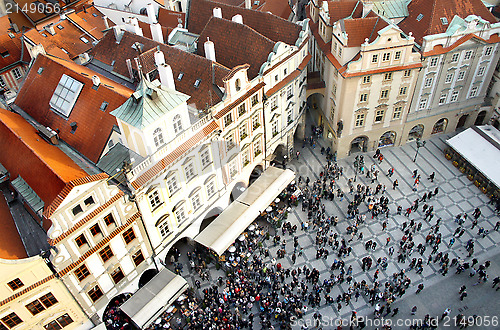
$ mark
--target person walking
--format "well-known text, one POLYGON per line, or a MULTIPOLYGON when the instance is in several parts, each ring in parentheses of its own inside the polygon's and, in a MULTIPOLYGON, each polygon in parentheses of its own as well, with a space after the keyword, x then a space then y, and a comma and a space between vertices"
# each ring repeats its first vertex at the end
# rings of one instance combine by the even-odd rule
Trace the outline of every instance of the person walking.
POLYGON ((397 188, 399 184, 397 179, 393 181, 393 190, 395 190, 397 188))
POLYGON ((428 181, 429 179, 432 183, 434 180, 435 176, 435 172, 432 172, 428 178, 428 181))
POLYGON ((411 310, 411 315, 415 315, 417 311, 417 306, 413 306, 411 310))
POLYGON ((417 290, 416 289, 416 294, 419 294, 424 288, 424 284, 420 283, 422 284, 419 284, 417 290))

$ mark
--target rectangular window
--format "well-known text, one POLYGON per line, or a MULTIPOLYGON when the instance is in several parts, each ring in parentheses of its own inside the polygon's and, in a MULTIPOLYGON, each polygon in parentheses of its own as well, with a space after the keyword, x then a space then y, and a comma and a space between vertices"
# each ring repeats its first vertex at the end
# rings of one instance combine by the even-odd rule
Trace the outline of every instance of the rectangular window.
POLYGON ((75 206, 72 210, 73 215, 75 216, 83 212, 83 210, 81 206, 80 205, 76 205, 78 206, 75 206))
POLYGON ((64 74, 63 74, 51 98, 50 102, 50 106, 55 110, 64 116, 69 117, 75 103, 83 87, 83 83, 80 82, 64 74))
POLYGON ((123 272, 119 266, 118 268, 114 270, 111 274, 111 276, 113 280, 114 283, 117 284, 125 277, 123 273, 123 272))
POLYGON ((418 109, 421 110, 426 108, 427 103, 427 99, 423 99, 419 102, 419 106, 418 109))
POLYGON ((201 156, 201 161, 203 168, 204 168, 210 164, 211 162, 210 152, 208 148, 202 152, 200 158, 201 156))
POLYGON ((95 202, 92 196, 90 196, 84 200, 84 204, 87 206, 93 205, 95 202))
POLYGON ((175 175, 171 175, 167 180, 167 186, 171 197, 179 188, 175 175))
POLYGON ((383 56, 382 61, 389 61, 390 59, 390 53, 384 53, 383 56))
POLYGON ((476 86, 472 88, 470 92, 469 97, 473 97, 477 96, 478 87, 476 86))
POLYGON ((480 67, 478 70, 477 76, 483 76, 485 71, 485 67, 483 66, 484 67, 480 67))
POLYGON ((261 141, 260 139, 256 141, 253 144, 254 156, 256 157, 262 153, 262 148, 261 141))
POLYGON ((457 101, 459 94, 459 92, 457 91, 453 91, 451 97, 450 102, 454 102, 457 101))
POLYGON ((465 71, 461 71, 458 73, 457 80, 459 81, 463 80, 465 75, 465 71))
POLYGON ((229 126, 233 121, 232 116, 232 114, 230 113, 225 116, 223 122, 224 120, 224 127, 225 127, 229 126))
POLYGON ((383 121, 385 110, 381 109, 382 110, 377 110, 375 114, 375 121, 376 123, 381 122, 383 121))
POLYGON ((199 195, 200 194, 196 194, 191 198, 191 202, 194 210, 195 210, 199 209, 201 205, 201 201, 199 195))
POLYGON ((404 77, 410 77, 411 75, 411 70, 405 70, 404 73, 404 77))
POLYGON ((277 120, 272 123, 272 135, 273 137, 277 135, 278 135, 279 131, 278 133, 278 122, 277 120))
POLYGON ((433 57, 435 58, 431 58, 430 63, 430 67, 434 67, 437 66, 438 62, 438 57, 433 57))
POLYGON ((251 101, 252 107, 258 104, 259 103, 259 99, 258 94, 256 94, 252 96, 251 101))
POLYGON ((424 88, 428 88, 431 87, 433 80, 433 78, 431 77, 427 77, 425 80, 424 84, 424 88))
POLYGON ((380 97, 381 99, 385 99, 388 98, 389 94, 389 90, 385 89, 387 90, 382 90, 381 93, 380 97))
POLYGON ((236 159, 234 160, 228 164, 228 172, 230 177, 233 178, 237 175, 238 171, 237 168, 236 159))
POLYGON ((88 244, 88 240, 87 242, 85 235, 83 234, 79 235, 75 240, 75 242, 79 248, 80 248, 86 244, 88 244))
POLYGON ((439 100, 439 104, 443 104, 445 103, 447 98, 447 94, 446 93, 442 93, 440 96, 439 100))
POLYGON ((109 245, 108 245, 103 248, 103 249, 99 251, 99 254, 103 262, 105 262, 112 258, 114 255, 109 245))
POLYGON ((184 208, 185 207, 181 206, 177 208, 174 213, 178 221, 181 222, 187 219, 185 213, 184 208))
POLYGON ((148 196, 151 207, 153 210, 160 206, 162 203, 159 194, 157 190, 155 190, 148 196))
POLYGON ((58 303, 58 300, 54 297, 52 293, 49 293, 45 295, 39 298, 39 299, 43 305, 47 308, 48 308, 58 303))
POLYGON ((169 228, 168 221, 165 220, 158 225, 158 229, 162 238, 165 239, 170 233, 169 228))
POLYGON ((293 97, 293 84, 290 84, 287 88, 287 99, 289 99, 293 97))
POLYGON ((95 237, 96 236, 99 234, 102 234, 102 232, 100 228, 99 224, 96 224, 92 226, 91 225, 90 230, 91 234, 95 237))
POLYGON ((188 163, 184 168, 185 173, 187 181, 189 181, 193 178, 195 177, 195 171, 193 163, 188 163))
POLYGON ((378 54, 373 54, 372 57, 372 61, 370 62, 374 63, 378 62, 378 54))
POLYGON ((25 306, 32 315, 36 315, 46 309, 45 308, 41 303, 39 300, 36 300, 30 303, 25 306))
POLYGON ((253 130, 256 130, 259 126, 260 128, 260 120, 258 112, 257 114, 255 114, 252 118, 252 126, 253 130))
POLYGON ((392 80, 392 72, 388 72, 384 74, 384 81, 392 80))
POLYGON ((401 51, 396 51, 395 54, 395 60, 399 60, 401 57, 401 51))
POLYGON ((0 87, 2 87, 2 88, 6 86, 6 84, 4 78, 0 76, 0 87))
POLYGON ((464 60, 469 60, 471 58, 472 52, 473 51, 466 51, 464 56, 464 60))
POLYGON ((12 290, 16 290, 24 286, 23 282, 18 278, 17 278, 13 280, 7 283, 7 284, 12 290))
POLYGON ((238 107, 238 115, 241 116, 245 114, 246 112, 246 104, 244 103, 242 104, 238 107))
POLYGON ((13 75, 16 80, 18 80, 22 78, 22 73, 20 69, 18 68, 14 68, 12 71, 13 75))
POLYGON ((77 278, 80 282, 90 275, 90 273, 88 269, 84 263, 83 265, 77 268, 74 273, 77 278))
POLYGON ((355 115, 355 127, 362 127, 364 124, 365 117, 365 113, 360 113, 355 115))
POLYGON ((128 245, 130 243, 136 238, 135 232, 134 232, 133 228, 129 228, 129 229, 125 231, 122 235, 126 244, 128 245))
POLYGON ((400 88, 399 96, 400 95, 406 95, 407 91, 407 86, 404 86, 400 88))
POLYGON ((244 140, 248 135, 246 122, 245 124, 239 127, 239 134, 240 140, 244 140))
POLYGON ((342 52, 343 48, 340 46, 338 50, 338 55, 341 59, 342 55, 342 52))
POLYGON ((229 135, 225 138, 226 142, 227 149, 228 151, 232 149, 235 145, 234 139, 234 135, 232 134, 229 135))
POLYGON ((145 259, 141 250, 138 250, 132 257, 133 260, 135 265, 136 266, 140 265, 145 259))
POLYGON ((293 121, 293 109, 291 106, 287 112, 287 124, 291 124, 293 121))
POLYGON ((453 75, 455 74, 451 73, 448 73, 445 78, 445 83, 451 83, 453 79, 453 75))
POLYGON ((103 295, 103 294, 99 286, 97 285, 88 291, 88 295, 93 302, 95 302, 100 299, 103 295))
POLYGON ((360 102, 367 102, 368 94, 369 93, 364 93, 360 95, 360 102))
POLYGON ((66 313, 57 318, 56 320, 58 323, 62 328, 72 323, 73 321, 71 317, 66 313))
POLYGON ((363 84, 366 84, 371 82, 371 76, 364 76, 363 79, 363 84))
POLYGON ((452 55, 451 62, 454 63, 458 61, 460 54, 461 53, 456 53, 452 55))
POLYGON ((206 186, 206 188, 207 194, 209 198, 214 195, 216 191, 215 189, 215 185, 214 181, 210 181, 206 186))
POLYGON ((103 219, 106 225, 109 226, 116 223, 115 222, 113 215, 111 213, 107 215, 103 218, 103 219))
POLYGON ((489 46, 490 47, 486 47, 485 52, 485 56, 487 56, 491 55, 493 47, 489 46))
POLYGON ((4 317, 1 319, 2 321, 9 329, 14 327, 23 322, 18 316, 16 313, 13 312, 8 315, 4 317))
POLYGON ((402 107, 396 107, 395 109, 394 107, 393 117, 394 121, 396 119, 400 119, 401 117, 402 111, 402 107))
POLYGON ((61 326, 57 323, 58 322, 54 320, 54 321, 49 322, 48 324, 44 325, 44 328, 47 330, 60 330, 61 328, 61 326))

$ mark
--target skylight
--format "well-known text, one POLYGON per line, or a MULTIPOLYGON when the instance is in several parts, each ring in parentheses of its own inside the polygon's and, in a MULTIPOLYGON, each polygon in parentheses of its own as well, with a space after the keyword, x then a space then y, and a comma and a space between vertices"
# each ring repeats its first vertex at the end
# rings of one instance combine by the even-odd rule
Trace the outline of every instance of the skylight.
POLYGON ((86 44, 90 41, 86 38, 82 36, 81 38, 80 36, 80 40, 86 44))
POLYGON ((62 30, 65 28, 61 25, 57 25, 57 28, 61 30, 62 30))
POLYGON ((448 25, 448 21, 446 17, 441 17, 440 19, 442 24, 444 25, 448 25))
POLYGON ((178 81, 182 80, 184 73, 182 72, 180 72, 177 78, 178 81))
POLYGON ((419 14, 416 19, 418 21, 420 21, 423 17, 424 15, 423 14, 419 14))
POLYGON ((59 113, 68 118, 83 87, 83 83, 80 82, 64 74, 63 74, 55 90, 49 103, 52 108, 59 113))
POLYGON ((201 79, 197 79, 194 84, 194 87, 197 88, 198 88, 201 82, 201 79))

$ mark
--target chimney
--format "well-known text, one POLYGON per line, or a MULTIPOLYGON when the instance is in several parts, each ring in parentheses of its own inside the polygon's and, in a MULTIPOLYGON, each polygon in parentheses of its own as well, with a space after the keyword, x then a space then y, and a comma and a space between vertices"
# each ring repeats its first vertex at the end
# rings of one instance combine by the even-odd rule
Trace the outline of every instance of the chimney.
POLYGON ((367 0, 363 2, 363 11, 362 13, 363 17, 367 17, 365 16, 373 9, 374 5, 373 1, 369 0, 367 0))
POLYGON ((107 18, 107 16, 103 16, 103 19, 105 26, 106 29, 109 29, 109 24, 107 18))
POLYGON ((172 69, 171 69, 170 65, 164 63, 158 66, 158 70, 160 78, 161 85, 162 85, 170 89, 176 90, 175 89, 175 83, 174 81, 172 69))
POLYGON ((100 79, 97 75, 93 75, 92 78, 93 86, 97 87, 99 86, 101 82, 100 83, 100 79))
POLYGON ((213 42, 209 40, 208 36, 207 38, 207 42, 206 40, 204 44, 205 57, 211 61, 216 62, 216 60, 215 47, 213 42))
POLYGON ((216 7, 214 8, 213 9, 213 16, 217 18, 222 18, 222 11, 220 7, 216 7))
POLYGON ((123 34, 123 32, 119 26, 115 25, 116 26, 113 26, 114 35, 117 43, 119 44, 122 38, 123 34))
POLYGON ((140 73, 142 72, 142 68, 139 62, 139 58, 135 57, 134 60, 135 64, 137 68, 137 70, 139 73, 139 77, 141 76, 140 73))
POLYGON ((156 24, 151 24, 150 26, 152 38, 155 41, 160 43, 164 43, 164 41, 162 29, 161 25, 158 23, 154 23, 156 24))
POLYGON ((147 13, 149 21, 149 24, 153 24, 157 23, 156 12, 155 14, 155 9, 152 3, 148 3, 146 9, 147 9, 147 13))
POLYGON ((48 33, 52 35, 52 36, 56 34, 55 30, 53 25, 49 25, 45 27, 45 29, 48 33))
POLYGON ((242 15, 238 14, 236 16, 235 14, 232 18, 232 21, 237 22, 235 23, 243 24, 243 20, 242 15))
POLYGON ((131 61, 130 59, 126 59, 126 63, 130 78, 133 80, 134 80, 134 75, 131 61))
POLYGON ((160 64, 165 64, 165 60, 164 53, 161 51, 159 46, 158 45, 157 50, 154 54, 155 64, 158 66, 162 65, 160 64))
POLYGON ((139 26, 139 24, 137 18, 133 17, 129 19, 131 20, 130 21, 129 23, 131 26, 131 32, 137 35, 142 36, 143 36, 143 34, 142 30, 139 26))
POLYGON ((252 8, 252 4, 251 0, 245 0, 245 7, 246 9, 250 9, 252 8))

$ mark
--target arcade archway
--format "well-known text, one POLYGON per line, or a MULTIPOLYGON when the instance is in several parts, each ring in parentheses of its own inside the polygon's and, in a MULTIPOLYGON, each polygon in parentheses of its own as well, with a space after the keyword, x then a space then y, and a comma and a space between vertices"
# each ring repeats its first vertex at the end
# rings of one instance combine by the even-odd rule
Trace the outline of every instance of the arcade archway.
POLYGON ((482 111, 477 115, 474 125, 478 126, 483 124, 485 118, 487 113, 486 111, 482 111))
POLYGON ((448 120, 449 119, 443 118, 439 120, 438 120, 433 127, 431 134, 438 134, 446 131, 448 120))
POLYGON ((396 138, 396 132, 392 131, 387 131, 380 137, 378 145, 379 148, 388 146, 392 146, 395 144, 396 138))
POLYGON ((412 141, 418 138, 422 138, 424 130, 424 125, 420 124, 416 125, 410 130, 410 131, 408 135, 408 141, 412 141))
POLYGON ((359 136, 352 140, 349 154, 360 152, 364 152, 367 150, 368 142, 368 137, 364 136, 359 136))

